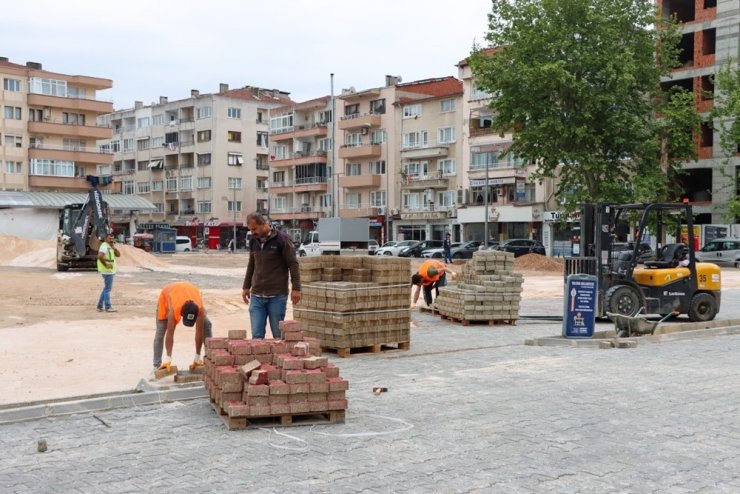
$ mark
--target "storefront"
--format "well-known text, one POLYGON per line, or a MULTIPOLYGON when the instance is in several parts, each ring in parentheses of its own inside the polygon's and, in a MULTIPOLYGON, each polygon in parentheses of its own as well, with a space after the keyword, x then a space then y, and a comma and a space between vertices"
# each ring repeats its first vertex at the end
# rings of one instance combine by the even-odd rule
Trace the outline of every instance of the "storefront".
POLYGON ((504 205, 491 205, 487 208, 483 206, 472 206, 465 208, 457 208, 458 220, 461 225, 461 241, 483 240, 485 233, 486 212, 487 214, 489 239, 500 242, 515 238, 524 238, 538 240, 542 240, 543 230, 543 206, 539 204, 532 204, 524 206, 504 205))

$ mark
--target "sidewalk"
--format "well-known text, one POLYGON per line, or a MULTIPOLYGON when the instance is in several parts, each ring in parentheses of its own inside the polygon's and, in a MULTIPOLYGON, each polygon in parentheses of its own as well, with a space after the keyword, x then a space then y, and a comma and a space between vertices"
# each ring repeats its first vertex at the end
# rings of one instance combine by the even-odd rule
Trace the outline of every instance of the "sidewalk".
MULTIPOLYGON (((227 431, 205 399, 53 418, 0 426, 0 487, 3 492, 148 492, 162 490, 177 492, 476 492, 740 492, 740 358, 740 338, 728 336, 659 345, 646 345, 630 350, 603 350, 523 346, 524 338, 559 334, 559 323, 522 321, 516 326, 458 326, 426 314, 414 313, 420 326, 412 332, 411 351, 331 359, 350 382, 347 423, 320 426, 227 431), (38 439, 46 439, 49 449, 45 454, 35 452, 38 439), (379 384, 389 391, 375 396, 371 390, 379 384)), ((729 305, 735 296, 722 300, 729 305)))

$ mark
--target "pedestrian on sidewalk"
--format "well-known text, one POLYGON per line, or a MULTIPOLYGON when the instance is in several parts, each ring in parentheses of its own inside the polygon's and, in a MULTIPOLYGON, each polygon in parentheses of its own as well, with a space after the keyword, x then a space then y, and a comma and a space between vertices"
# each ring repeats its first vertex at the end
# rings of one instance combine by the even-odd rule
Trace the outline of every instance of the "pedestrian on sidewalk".
POLYGON ((290 296, 293 306, 301 301, 301 287, 299 266, 294 245, 289 236, 283 232, 273 229, 260 213, 252 213, 247 216, 247 224, 252 236, 249 242, 249 260, 243 284, 242 299, 248 305, 253 339, 264 339, 267 321, 269 319, 273 338, 280 338, 279 322, 284 320, 287 307, 289 277, 292 288, 290 296))
POLYGON ((416 287, 413 296, 413 304, 416 305, 419 295, 423 288, 425 302, 427 307, 432 307, 432 289, 435 289, 435 298, 439 296, 439 286, 446 286, 447 282, 446 274, 449 273, 453 279, 457 276, 451 269, 446 267, 441 261, 430 259, 423 262, 420 266, 418 272, 413 275, 411 279, 411 284, 416 287))
POLYGON ((444 260, 446 264, 452 263, 451 250, 451 233, 447 232, 443 244, 444 260))
POLYGON ((165 369, 169 370, 172 364, 172 357, 175 328, 181 320, 186 327, 195 327, 194 343, 195 347, 195 356, 189 370, 195 370, 199 367, 204 365, 201 355, 201 351, 205 338, 212 337, 212 326, 204 306, 200 289, 192 283, 181 281, 167 284, 161 291, 159 296, 156 314, 156 327, 153 345, 153 363, 154 369, 165 369), (163 346, 166 350, 166 356, 162 362, 163 346))
POLYGON ((116 258, 120 256, 120 252, 115 246, 115 238, 113 233, 106 233, 104 240, 100 245, 97 257, 97 270, 103 277, 104 285, 99 297, 96 309, 100 312, 104 311, 109 312, 117 312, 112 306, 110 296, 114 279, 116 272, 116 258))

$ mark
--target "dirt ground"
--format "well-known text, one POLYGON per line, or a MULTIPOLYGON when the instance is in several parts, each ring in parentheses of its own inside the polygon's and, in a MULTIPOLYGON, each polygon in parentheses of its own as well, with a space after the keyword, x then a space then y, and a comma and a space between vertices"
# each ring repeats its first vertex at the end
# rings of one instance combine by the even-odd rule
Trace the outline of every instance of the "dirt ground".
MULTIPOLYGON (((174 280, 189 280, 202 289, 215 336, 225 336, 230 329, 249 329, 248 308, 241 299, 241 286, 248 259, 247 253, 189 253, 155 256, 129 246, 121 246, 122 254, 112 292, 112 302, 118 313, 98 313, 95 306, 103 283, 97 272, 56 272, 53 242, 24 240, 13 237, 0 237, 0 342, 0 368, 5 379, 0 380, 0 405, 134 389, 141 379, 147 377, 151 370, 154 315, 157 297, 162 286, 174 280)), ((563 285, 561 272, 550 262, 547 270, 538 255, 536 271, 525 271, 524 297, 562 297, 563 285)), ((192 360, 194 351, 194 331, 181 325, 176 329, 173 362, 181 368, 186 368, 192 360)), ((526 267, 527 261, 517 259, 517 270, 526 267)), ((412 270, 419 266, 420 260, 412 260, 412 270)), ((292 308, 289 302, 287 319, 292 317, 292 308)))

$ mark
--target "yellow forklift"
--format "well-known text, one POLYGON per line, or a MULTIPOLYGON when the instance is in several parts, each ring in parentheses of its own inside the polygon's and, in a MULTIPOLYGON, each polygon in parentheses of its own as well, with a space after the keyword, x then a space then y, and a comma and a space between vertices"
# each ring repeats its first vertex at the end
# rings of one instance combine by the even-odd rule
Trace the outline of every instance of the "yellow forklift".
POLYGON ((711 321, 719 311, 721 298, 721 272, 716 264, 696 262, 692 207, 688 204, 658 203, 654 204, 587 204, 582 206, 581 219, 580 256, 565 259, 565 276, 580 273, 596 276, 598 285, 597 317, 604 317, 609 313, 633 317, 639 315, 659 315, 664 318, 670 315, 687 314, 690 321, 711 321), (614 244, 618 239, 617 230, 626 228, 638 218, 638 227, 631 250, 615 252, 614 244), (666 228, 676 227, 674 239, 682 239, 682 227, 687 228, 686 243, 663 243, 666 228), (649 235, 656 240, 655 256, 645 257, 644 246, 649 235))

